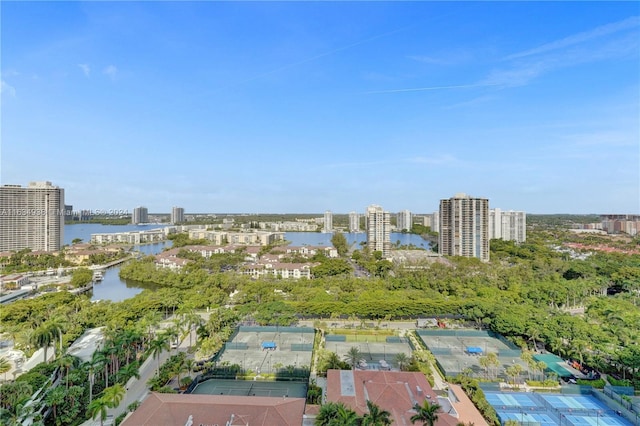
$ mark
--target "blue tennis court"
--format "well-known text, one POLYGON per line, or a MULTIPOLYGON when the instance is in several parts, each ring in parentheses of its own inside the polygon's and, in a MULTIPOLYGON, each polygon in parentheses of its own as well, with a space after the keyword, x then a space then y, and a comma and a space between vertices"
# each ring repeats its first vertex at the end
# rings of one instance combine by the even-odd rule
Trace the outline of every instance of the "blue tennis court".
POLYGON ((526 413, 506 412, 504 413, 498 413, 500 419, 503 425, 507 420, 512 420, 516 421, 520 424, 538 424, 542 426, 550 426, 559 424, 552 417, 545 413, 538 413, 532 414, 526 413))
POLYGON ((578 426, 632 426, 631 422, 627 421, 624 417, 617 415, 615 411, 591 395, 574 395, 552 394, 500 392, 485 391, 485 397, 496 411, 502 424, 508 420, 514 420, 522 424, 546 426, 555 425, 578 426))
POLYGON ((534 401, 530 395, 526 393, 490 393, 486 392, 485 395, 487 400, 492 406, 497 407, 499 406, 504 407, 536 407, 540 405, 537 401, 534 401))
POLYGON ((609 410, 608 407, 599 401, 592 397, 584 395, 539 395, 545 400, 555 409, 576 409, 599 410, 609 410))

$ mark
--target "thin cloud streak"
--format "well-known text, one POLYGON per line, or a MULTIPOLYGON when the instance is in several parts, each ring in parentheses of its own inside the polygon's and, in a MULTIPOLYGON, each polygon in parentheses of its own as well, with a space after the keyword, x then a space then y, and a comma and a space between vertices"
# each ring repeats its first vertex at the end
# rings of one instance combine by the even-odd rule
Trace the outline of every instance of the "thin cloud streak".
POLYGON ((474 88, 493 86, 497 86, 502 85, 499 83, 478 83, 480 84, 461 85, 439 86, 433 86, 416 88, 396 89, 363 92, 363 94, 378 94, 391 93, 414 92, 424 91, 441 90, 459 89, 474 88))
POLYGON ((504 60, 511 60, 539 54, 548 52, 564 48, 604 36, 640 26, 640 17, 634 16, 624 20, 597 27, 593 30, 580 33, 558 40, 548 43, 532 49, 510 55, 504 58, 504 60))

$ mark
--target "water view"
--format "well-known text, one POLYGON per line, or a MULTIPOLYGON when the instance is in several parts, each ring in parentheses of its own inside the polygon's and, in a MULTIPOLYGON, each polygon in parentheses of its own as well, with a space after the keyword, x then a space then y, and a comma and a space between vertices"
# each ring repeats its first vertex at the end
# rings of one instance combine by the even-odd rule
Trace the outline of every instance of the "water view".
MULTIPOLYGON (((94 285, 92 300, 108 300, 116 302, 128 299, 147 289, 156 290, 156 286, 148 284, 122 280, 119 276, 120 267, 116 266, 106 270, 102 281, 94 285)), ((119 232, 148 230, 164 227, 160 225, 113 225, 91 224, 75 224, 73 225, 65 225, 65 244, 70 244, 74 239, 78 238, 85 242, 89 242, 93 233, 114 233, 119 232)), ((306 232, 285 232, 285 238, 292 246, 331 246, 331 240, 332 234, 328 233, 306 232)), ((420 248, 429 249, 431 243, 414 234, 391 233, 391 244, 412 245, 420 248)), ((166 248, 171 246, 171 240, 158 243, 134 246, 133 249, 147 255, 153 255, 161 252, 166 248)), ((348 243, 357 249, 361 243, 366 241, 366 233, 344 233, 348 243)))

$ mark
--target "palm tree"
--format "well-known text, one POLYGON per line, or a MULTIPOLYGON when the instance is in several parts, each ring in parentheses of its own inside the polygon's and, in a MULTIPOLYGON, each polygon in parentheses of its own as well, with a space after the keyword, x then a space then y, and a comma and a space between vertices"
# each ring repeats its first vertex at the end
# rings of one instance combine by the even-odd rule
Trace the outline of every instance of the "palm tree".
POLYGON ((159 334, 157 338, 151 341, 148 348, 153 357, 156 358, 157 362, 156 374, 159 376, 159 358, 161 354, 164 350, 170 350, 168 335, 166 334, 159 334))
POLYGON ((415 404, 414 408, 417 413, 410 418, 412 424, 416 422, 422 422, 423 425, 434 426, 438 418, 437 411, 442 407, 436 403, 432 404, 429 400, 425 400, 422 406, 415 404))
POLYGON ((90 403, 87 408, 88 413, 92 419, 96 419, 99 415, 100 419, 100 425, 103 426, 104 422, 107 417, 107 409, 109 406, 108 402, 102 398, 97 398, 90 403))
POLYGON ((516 380, 517 378, 523 370, 522 366, 519 364, 514 364, 508 368, 507 367, 506 372, 508 376, 513 378, 513 382, 514 386, 516 384, 516 380))
POLYGON ((35 329, 32 335, 33 342, 36 346, 44 349, 44 363, 48 362, 47 352, 54 338, 52 331, 49 327, 44 324, 42 324, 35 329))
MULTIPOLYGON (((189 375, 191 375, 196 364, 195 360, 190 358, 185 360, 185 365, 187 368, 189 375)), ((274 367, 275 369, 275 364, 274 367)))
POLYGON ((489 366, 495 367, 497 368, 500 364, 500 362, 496 353, 491 352, 487 354, 488 362, 489 362, 489 366))
POLYGON ((4 374, 4 379, 6 382, 6 374, 11 368, 11 364, 6 358, 2 357, 0 357, 0 374, 4 374))
POLYGON ((362 419, 361 424, 363 426, 387 426, 392 424, 391 415, 389 411, 383 410, 377 405, 369 400, 367 400, 367 405, 368 413, 366 413, 362 419))
POLYGON ((118 372, 116 376, 120 379, 127 380, 132 377, 135 377, 136 379, 140 379, 139 369, 137 360, 133 362, 128 364, 121 368, 118 372))
POLYGON ((69 382, 68 378, 70 369, 79 365, 79 358, 71 355, 65 355, 57 360, 56 362, 60 368, 65 370, 66 385, 66 389, 70 388, 69 387, 69 382))
MULTIPOLYGON (((59 355, 62 356, 63 350, 63 340, 62 340, 64 332, 65 322, 61 317, 56 317, 48 320, 44 324, 50 331, 53 338, 59 338, 59 355)), ((55 350, 55 344, 54 347, 55 350)))
POLYGON ((328 403, 321 405, 321 406, 314 422, 315 426, 330 426, 335 419, 337 414, 337 410, 341 403, 328 402, 328 403))
POLYGON ((327 368, 326 369, 326 370, 333 369, 342 369, 343 362, 341 361, 335 352, 331 352, 326 360, 325 364, 327 368))
POLYGON ((485 375, 488 380, 488 375, 490 364, 490 358, 489 360, 488 356, 481 356, 478 360, 479 363, 481 367, 483 367, 485 371, 485 375))
POLYGON ((358 426, 359 422, 359 418, 355 411, 352 410, 343 405, 338 407, 336 414, 335 422, 331 423, 332 426, 358 426))
POLYGON ((397 363, 399 370, 401 370, 402 371, 405 366, 409 363, 409 358, 405 353, 401 352, 400 352, 395 355, 395 362, 397 363))
POLYGON ((106 400, 108 408, 114 408, 118 407, 124 396, 126 391, 122 384, 118 383, 108 388, 104 389, 102 399, 106 400))
POLYGON ((345 360, 348 362, 352 369, 355 369, 359 362, 364 359, 358 347, 353 346, 349 350, 345 356, 345 360))
POLYGON ((92 368, 99 369, 105 368, 104 375, 105 373, 105 387, 108 387, 108 373, 107 369, 108 367, 107 358, 105 354, 101 351, 97 351, 93 353, 91 363, 89 368, 90 372, 90 376, 89 378, 91 382, 93 374, 92 368))

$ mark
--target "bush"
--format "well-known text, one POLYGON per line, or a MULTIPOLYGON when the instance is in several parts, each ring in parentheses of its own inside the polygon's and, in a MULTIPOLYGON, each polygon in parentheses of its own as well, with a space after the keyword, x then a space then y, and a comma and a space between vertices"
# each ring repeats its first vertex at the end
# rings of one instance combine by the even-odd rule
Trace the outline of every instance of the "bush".
POLYGON ((603 389, 606 384, 605 380, 603 379, 592 380, 578 379, 577 382, 578 385, 587 386, 591 386, 594 388, 599 389, 603 389))
POLYGON ((622 379, 618 380, 611 376, 607 376, 607 379, 609 383, 613 386, 621 386, 628 387, 632 386, 632 384, 630 380, 626 379, 622 379))

